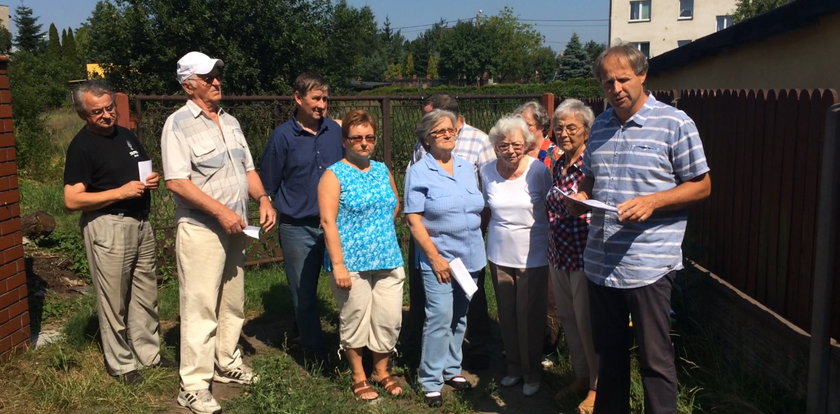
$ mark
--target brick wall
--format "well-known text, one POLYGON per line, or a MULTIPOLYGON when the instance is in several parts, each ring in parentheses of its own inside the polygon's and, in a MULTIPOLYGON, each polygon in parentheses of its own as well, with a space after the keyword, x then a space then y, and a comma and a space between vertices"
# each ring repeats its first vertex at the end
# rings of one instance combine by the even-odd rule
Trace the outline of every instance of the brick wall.
POLYGON ((8 359, 12 355, 28 346, 30 338, 29 311, 28 305, 25 267, 23 255, 20 209, 20 200, 14 139, 14 131, 12 119, 12 100, 9 88, 8 68, 9 58, 0 55, 0 360, 8 359))

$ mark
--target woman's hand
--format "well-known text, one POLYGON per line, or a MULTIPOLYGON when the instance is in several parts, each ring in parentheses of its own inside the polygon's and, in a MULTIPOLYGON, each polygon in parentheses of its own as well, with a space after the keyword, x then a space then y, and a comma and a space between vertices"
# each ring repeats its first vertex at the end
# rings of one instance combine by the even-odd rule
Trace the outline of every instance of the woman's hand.
POLYGON ((430 259, 430 264, 434 273, 436 276, 439 283, 451 283, 451 279, 452 271, 450 267, 449 262, 445 259, 438 255, 435 259, 430 259))
POLYGON ((335 266, 334 264, 332 274, 338 288, 346 290, 350 290, 352 286, 352 283, 350 275, 346 268, 342 265, 335 266))

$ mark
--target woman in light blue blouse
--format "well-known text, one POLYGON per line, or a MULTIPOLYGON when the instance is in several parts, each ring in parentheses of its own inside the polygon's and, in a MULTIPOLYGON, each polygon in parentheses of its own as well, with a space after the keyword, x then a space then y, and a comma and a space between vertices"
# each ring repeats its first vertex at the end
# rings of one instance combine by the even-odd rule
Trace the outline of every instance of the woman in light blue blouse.
POLYGON ((427 404, 434 407, 442 405, 441 390, 445 383, 458 391, 472 387, 461 374, 462 344, 466 326, 466 313, 469 301, 463 290, 453 279, 450 262, 459 257, 475 281, 486 264, 485 250, 480 225, 484 201, 477 185, 474 165, 452 154, 457 134, 455 115, 448 111, 432 110, 421 119, 416 130, 417 139, 427 152, 424 158, 412 165, 407 172, 405 184, 405 215, 412 235, 418 246, 417 260, 423 280, 426 297, 421 356, 418 376, 427 404))
POLYGON ((379 385, 390 395, 402 394, 402 386, 389 372, 389 357, 395 347, 401 325, 402 303, 402 290, 404 279, 403 262, 394 227, 394 220, 399 208, 397 191, 392 177, 385 164, 369 160, 376 143, 375 120, 363 110, 353 110, 343 118, 342 131, 345 157, 328 168, 323 175, 318 186, 318 200, 327 253, 325 266, 332 275, 332 286, 339 309, 340 325, 340 346, 346 353, 353 375, 352 391, 357 398, 366 401, 374 400, 380 396, 367 380, 362 361, 363 349, 367 348, 373 353, 373 371, 370 381, 379 385))

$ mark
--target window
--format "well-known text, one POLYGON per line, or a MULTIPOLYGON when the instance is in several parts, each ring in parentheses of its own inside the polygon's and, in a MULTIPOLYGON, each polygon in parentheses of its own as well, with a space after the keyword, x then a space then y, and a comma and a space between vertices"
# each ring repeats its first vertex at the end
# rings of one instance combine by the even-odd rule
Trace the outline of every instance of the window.
POLYGON ((690 41, 692 40, 678 40, 677 43, 677 47, 681 47, 686 45, 692 42, 690 41))
POLYGON ((723 15, 725 16, 717 16, 716 21, 717 19, 717 31, 719 31, 723 30, 727 28, 733 24, 732 17, 727 15, 723 15))
POLYGON ((693 17, 694 0, 679 0, 680 5, 679 14, 679 19, 692 19, 693 17))
POLYGON ((650 58, 650 43, 648 42, 632 42, 632 44, 648 58, 650 58))
POLYGON ((630 21, 650 21, 650 14, 651 0, 645 0, 643 1, 630 1, 630 21))

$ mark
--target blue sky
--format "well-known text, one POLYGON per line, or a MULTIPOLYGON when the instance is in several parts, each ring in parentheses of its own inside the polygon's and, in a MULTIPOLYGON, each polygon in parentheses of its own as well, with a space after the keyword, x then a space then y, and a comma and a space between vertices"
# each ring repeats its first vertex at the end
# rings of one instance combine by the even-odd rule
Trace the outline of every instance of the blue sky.
MULTIPOLYGON (((606 43, 608 34, 609 0, 533 0, 529 1, 423 0, 417 2, 401 0, 347 0, 348 4, 357 7, 370 6, 380 24, 389 16, 392 28, 400 30, 408 39, 412 39, 433 24, 443 19, 454 22, 460 19, 474 19, 480 10, 486 15, 496 15, 505 5, 509 5, 514 9, 514 14, 522 20, 535 26, 545 37, 546 44, 556 51, 562 50, 573 33, 577 32, 582 41, 594 40, 598 42, 606 43)), ((16 6, 22 3, 31 8, 46 32, 50 23, 55 23, 59 30, 69 27, 77 28, 88 18, 97 1, 93 0, 25 0, 14 2, 6 0, 13 14, 16 6)), ((12 27, 12 32, 16 33, 16 28, 12 27)))

